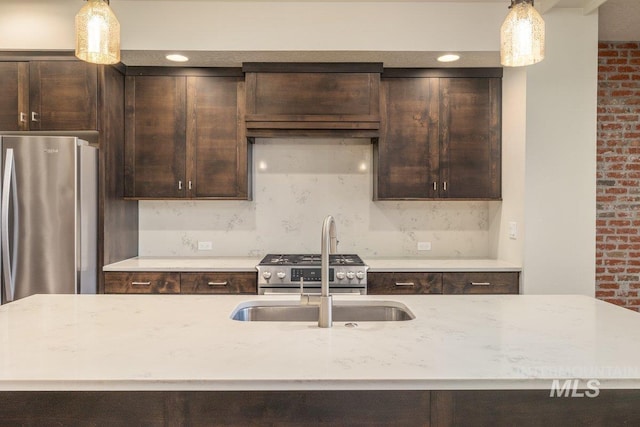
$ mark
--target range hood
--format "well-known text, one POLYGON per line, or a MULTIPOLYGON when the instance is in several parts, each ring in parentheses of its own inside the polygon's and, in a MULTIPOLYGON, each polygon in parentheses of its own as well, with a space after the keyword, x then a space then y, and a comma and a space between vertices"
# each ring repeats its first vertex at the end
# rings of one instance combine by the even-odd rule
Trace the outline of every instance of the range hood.
POLYGON ((380 121, 380 75, 383 69, 382 63, 245 63, 243 67, 246 85, 246 132, 248 137, 330 137, 353 138, 375 138, 379 137, 380 121))

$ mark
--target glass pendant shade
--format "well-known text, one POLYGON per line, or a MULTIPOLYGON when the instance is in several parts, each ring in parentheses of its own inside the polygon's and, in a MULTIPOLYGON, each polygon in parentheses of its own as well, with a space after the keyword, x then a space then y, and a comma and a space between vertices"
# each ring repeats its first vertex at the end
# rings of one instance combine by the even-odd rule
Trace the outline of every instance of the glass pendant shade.
POLYGON ((99 64, 114 64, 120 62, 120 25, 115 15, 105 0, 88 0, 86 5, 83 6, 75 17, 76 33, 76 46, 75 55, 80 59, 87 62, 99 64))
POLYGON ((545 23, 541 16, 533 6, 533 0, 512 0, 511 8, 501 27, 501 65, 514 67, 530 65, 537 63, 544 59, 545 51, 545 23))

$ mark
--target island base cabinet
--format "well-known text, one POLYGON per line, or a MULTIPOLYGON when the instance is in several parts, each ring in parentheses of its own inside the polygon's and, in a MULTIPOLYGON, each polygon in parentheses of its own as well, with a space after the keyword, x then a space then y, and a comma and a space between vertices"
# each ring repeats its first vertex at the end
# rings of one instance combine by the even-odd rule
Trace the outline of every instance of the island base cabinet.
POLYGON ((106 425, 114 427, 123 426, 247 426, 251 425, 288 426, 430 426, 434 427, 497 426, 599 426, 640 425, 640 390, 600 390, 598 397, 549 397, 549 390, 485 391, 476 390, 460 391, 365 391, 351 390, 347 391, 144 391, 21 392, 7 391, 0 392, 0 425, 41 426, 46 425, 65 426, 106 425))

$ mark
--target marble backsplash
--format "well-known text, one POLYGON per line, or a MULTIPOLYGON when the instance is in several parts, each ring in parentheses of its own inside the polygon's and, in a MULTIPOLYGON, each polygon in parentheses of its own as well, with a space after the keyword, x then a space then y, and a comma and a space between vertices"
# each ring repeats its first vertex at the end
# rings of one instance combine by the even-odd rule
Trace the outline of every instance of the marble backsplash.
POLYGON ((356 253, 362 256, 406 256, 432 258, 449 257, 489 257, 489 202, 462 202, 372 201, 372 146, 368 139, 257 139, 253 147, 253 201, 141 201, 139 205, 140 256, 260 256, 267 253, 319 253, 322 220, 329 214, 335 216, 339 241, 338 252, 356 253), (432 251, 417 251, 417 242, 431 242, 432 251), (212 250, 198 250, 198 241, 212 241, 212 250))

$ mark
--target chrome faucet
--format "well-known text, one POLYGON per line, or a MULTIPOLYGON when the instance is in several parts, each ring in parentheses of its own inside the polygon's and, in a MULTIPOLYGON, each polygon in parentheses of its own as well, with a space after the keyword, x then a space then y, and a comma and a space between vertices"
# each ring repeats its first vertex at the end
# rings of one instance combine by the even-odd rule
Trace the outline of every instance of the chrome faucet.
POLYGON ((322 229, 321 246, 321 290, 318 326, 324 328, 332 327, 332 298, 329 292, 329 254, 337 252, 337 237, 335 219, 329 214, 324 220, 322 229))
POLYGON ((304 295, 303 290, 304 285, 302 277, 300 283, 300 302, 304 305, 319 305, 319 313, 318 326, 322 328, 328 328, 332 327, 332 297, 329 293, 329 255, 337 252, 337 237, 335 219, 330 215, 324 219, 322 230, 321 245, 321 293, 319 297, 316 295, 304 295))

